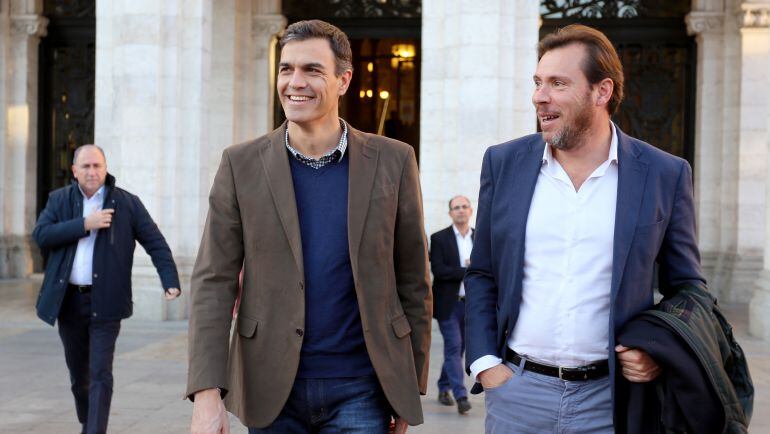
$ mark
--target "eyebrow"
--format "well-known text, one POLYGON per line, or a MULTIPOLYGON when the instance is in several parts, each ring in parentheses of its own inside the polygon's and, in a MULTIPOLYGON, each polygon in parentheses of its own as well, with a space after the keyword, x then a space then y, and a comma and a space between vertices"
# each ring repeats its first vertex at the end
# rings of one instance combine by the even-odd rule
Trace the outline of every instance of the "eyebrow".
MULTIPOLYGON (((546 79, 551 81, 555 80, 559 80, 567 82, 572 82, 572 81, 569 77, 565 76, 558 75, 555 75, 551 76, 547 76, 546 79)), ((537 75, 533 75, 533 80, 544 80, 541 78, 537 75)))
MULTIPOLYGON (((323 64, 316 62, 310 62, 312 63, 307 63, 299 66, 302 67, 300 68, 307 69, 312 68, 324 70, 325 69, 323 64)), ((287 62, 281 62, 280 64, 279 62, 279 67, 292 67, 293 65, 287 62)))

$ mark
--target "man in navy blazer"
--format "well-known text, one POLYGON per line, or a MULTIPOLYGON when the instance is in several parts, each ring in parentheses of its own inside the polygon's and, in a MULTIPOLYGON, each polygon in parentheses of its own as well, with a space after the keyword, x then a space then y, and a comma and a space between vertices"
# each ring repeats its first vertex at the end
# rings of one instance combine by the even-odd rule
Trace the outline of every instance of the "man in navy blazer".
POLYGON ((662 372, 653 359, 643 351, 616 345, 615 332, 634 315, 652 306, 656 262, 659 290, 666 296, 685 283, 705 286, 696 241, 691 169, 687 162, 623 133, 609 120, 623 98, 623 68, 611 43, 602 33, 582 25, 569 25, 540 41, 533 102, 542 132, 488 148, 483 160, 478 207, 477 228, 471 262, 464 281, 466 290, 466 369, 478 382, 472 392, 486 391, 486 432, 613 432, 612 387, 619 376, 633 382, 649 382, 662 372))
POLYGON ((460 414, 465 414, 472 408, 467 397, 467 390, 465 386, 462 359, 465 348, 464 336, 465 310, 465 289, 462 281, 470 261, 470 256, 473 245, 473 230, 470 226, 470 221, 473 211, 470 201, 467 197, 459 195, 449 200, 449 215, 452 220, 452 225, 431 235, 430 254, 431 269, 433 276, 434 314, 444 341, 444 359, 438 383, 439 394, 438 399, 441 404, 449 406, 454 405, 451 394, 457 402, 457 409, 460 414))

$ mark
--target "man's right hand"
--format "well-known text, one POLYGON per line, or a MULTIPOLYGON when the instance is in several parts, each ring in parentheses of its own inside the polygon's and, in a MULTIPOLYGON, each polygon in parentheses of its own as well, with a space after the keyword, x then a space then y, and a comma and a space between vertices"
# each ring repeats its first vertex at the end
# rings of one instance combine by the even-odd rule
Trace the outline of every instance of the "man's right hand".
POLYGON ((513 371, 503 363, 502 363, 493 367, 480 372, 477 376, 478 381, 480 382, 485 390, 492 389, 498 387, 507 381, 513 375, 513 371))
POLYGON ((190 432, 193 434, 229 434, 229 425, 227 413, 222 400, 218 389, 207 389, 195 393, 194 405, 190 432))
POLYGON ((114 213, 114 209, 104 209, 102 210, 98 210, 94 212, 85 218, 84 222, 84 226, 86 231, 90 231, 90 230, 106 228, 110 227, 112 219, 112 214, 114 213))

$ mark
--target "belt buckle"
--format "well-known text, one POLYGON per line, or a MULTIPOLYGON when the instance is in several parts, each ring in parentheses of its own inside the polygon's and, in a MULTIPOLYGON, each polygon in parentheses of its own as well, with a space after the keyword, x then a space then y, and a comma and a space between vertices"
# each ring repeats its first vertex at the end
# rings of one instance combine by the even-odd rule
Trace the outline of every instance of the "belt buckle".
POLYGON ((560 366, 558 368, 558 376, 560 380, 563 380, 562 376, 563 374, 563 368, 564 367, 560 366))

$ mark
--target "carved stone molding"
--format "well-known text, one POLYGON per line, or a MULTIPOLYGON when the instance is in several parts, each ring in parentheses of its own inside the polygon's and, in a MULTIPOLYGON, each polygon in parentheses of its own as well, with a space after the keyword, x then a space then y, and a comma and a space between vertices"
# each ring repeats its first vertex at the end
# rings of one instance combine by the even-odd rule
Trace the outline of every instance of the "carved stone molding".
POLYGON ((252 23, 252 35, 255 37, 269 37, 277 34, 285 28, 287 24, 287 20, 283 15, 277 14, 259 14, 253 16, 252 23))
POLYGON ((47 32, 47 26, 49 22, 48 18, 40 15, 11 15, 11 27, 17 32, 39 38, 46 36, 47 32))
POLYGON ((720 12, 707 12, 693 11, 685 17, 688 34, 693 35, 708 33, 719 33, 723 31, 724 23, 724 14, 720 12))
POLYGON ((770 2, 762 4, 752 3, 743 3, 740 9, 737 13, 738 23, 741 28, 766 28, 770 27, 770 2))

